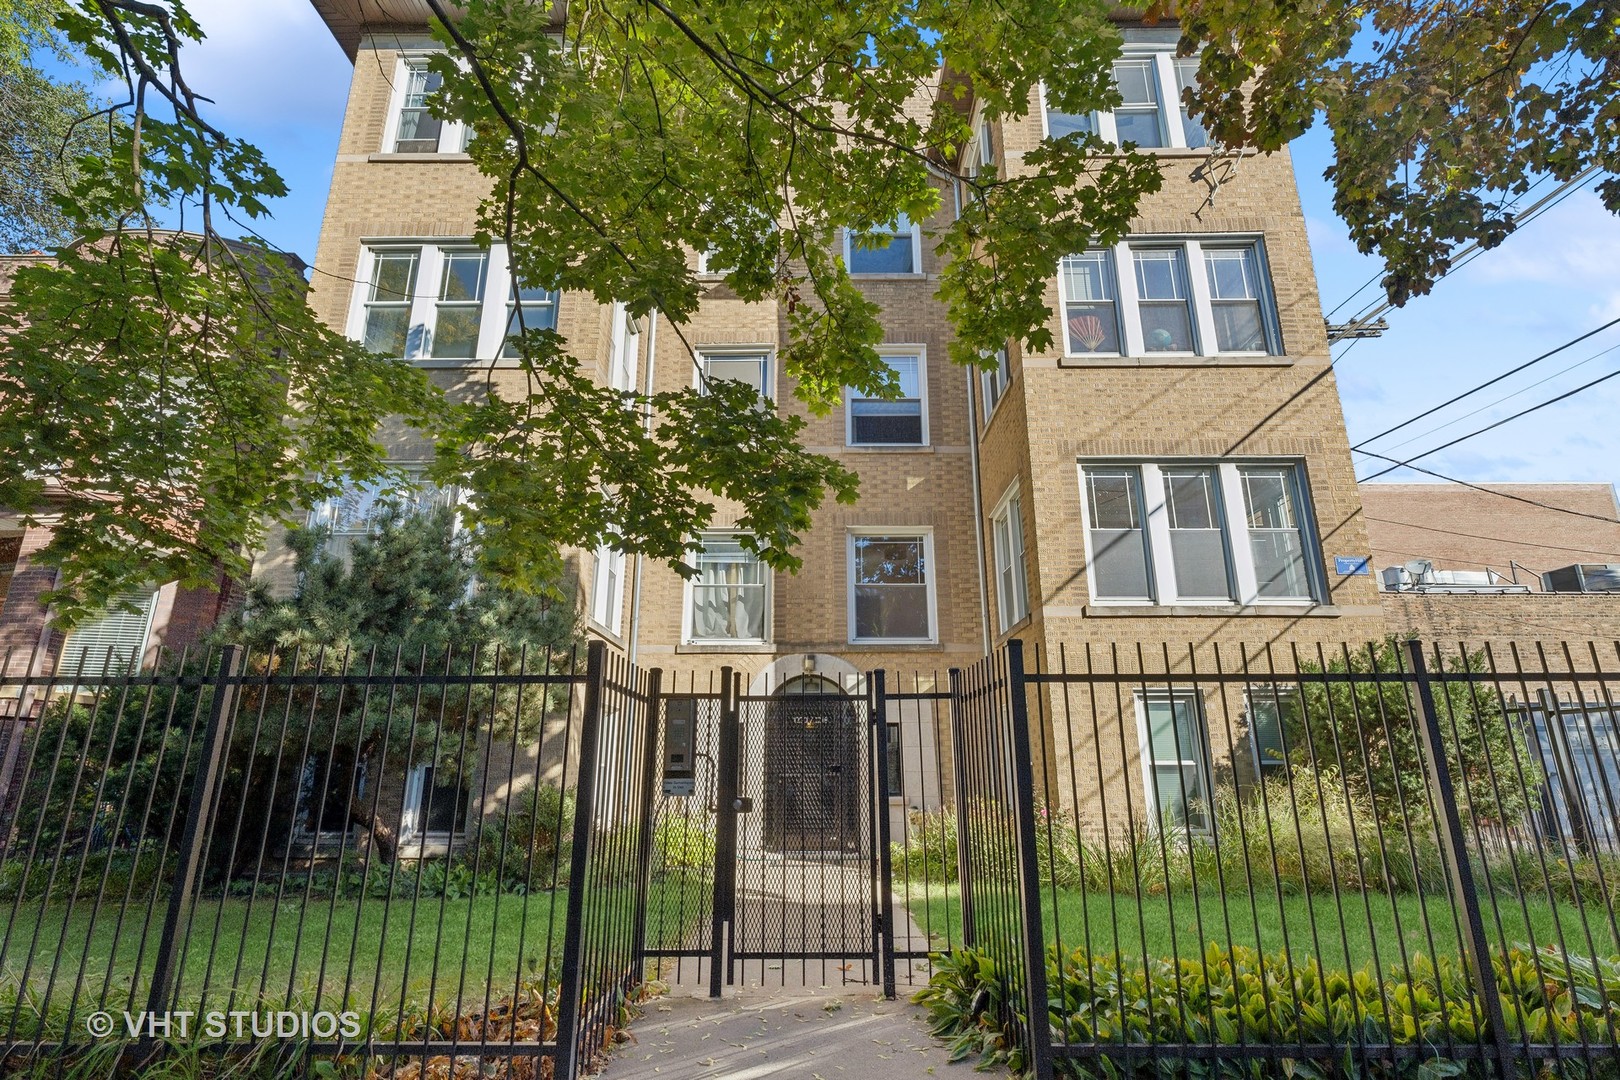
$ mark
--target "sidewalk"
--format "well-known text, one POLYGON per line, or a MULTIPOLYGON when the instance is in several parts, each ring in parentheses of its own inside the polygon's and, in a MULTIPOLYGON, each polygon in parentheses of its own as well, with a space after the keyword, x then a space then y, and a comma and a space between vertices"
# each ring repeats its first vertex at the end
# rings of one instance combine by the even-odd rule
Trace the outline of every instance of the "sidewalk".
POLYGON ((874 987, 860 986, 825 988, 759 987, 738 988, 719 1001, 693 995, 691 988, 677 988, 671 996, 647 1002, 645 1015, 629 1027, 633 1040, 613 1050, 601 1080, 636 1080, 647 1077, 671 1080, 757 1080, 776 1077, 809 1080, 919 1080, 926 1077, 952 1077, 967 1080, 975 1076, 971 1060, 949 1066, 947 1048, 928 1034, 922 1009, 902 997, 885 1002, 874 987))

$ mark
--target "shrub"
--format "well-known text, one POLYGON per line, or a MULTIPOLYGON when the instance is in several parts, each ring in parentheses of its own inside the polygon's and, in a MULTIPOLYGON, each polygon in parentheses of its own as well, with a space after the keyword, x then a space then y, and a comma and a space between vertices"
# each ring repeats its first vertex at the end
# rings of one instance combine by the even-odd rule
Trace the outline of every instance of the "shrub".
POLYGON ((488 817, 479 826, 459 856, 460 861, 475 862, 481 872, 493 875, 507 891, 525 892, 568 881, 569 855, 574 827, 575 793, 541 785, 515 797, 510 811, 488 817))
POLYGON ((56 866, 53 879, 49 854, 41 853, 28 869, 24 883, 24 860, 14 858, 0 865, 0 900, 28 899, 35 900, 45 899, 49 884, 49 901, 93 899, 99 895, 106 899, 121 901, 127 892, 131 899, 140 900, 164 894, 178 862, 174 853, 166 860, 153 848, 138 853, 126 850, 96 852, 91 854, 64 856, 56 866))
POLYGON ((943 807, 932 811, 910 810, 907 815, 907 837, 904 843, 896 842, 891 845, 891 863, 895 879, 907 880, 916 885, 937 885, 957 882, 958 877, 957 818, 953 809, 943 807))
POLYGON ((716 840, 708 816, 695 820, 684 815, 662 817, 656 824, 653 839, 653 870, 690 869, 705 869, 713 867, 716 853, 716 840))
MULTIPOLYGON (((1332 1058, 1256 1060, 1247 1075, 1278 1078, 1359 1073, 1353 1060, 1365 1047, 1375 1059, 1381 1046, 1422 1047, 1426 1052, 1378 1075, 1494 1077, 1490 1061, 1442 1059, 1444 1045, 1489 1042, 1483 1011, 1466 969, 1456 961, 1413 958, 1409 971, 1381 979, 1373 965, 1351 972, 1324 969, 1318 962, 1211 944, 1203 957, 1142 962, 1077 950, 1061 957, 1052 949, 1047 957, 1048 1017, 1055 1043, 1130 1046, 1178 1044, 1330 1047, 1332 1058)), ((1582 961, 1549 948, 1539 953, 1513 947, 1492 958, 1511 1044, 1606 1045, 1620 1003, 1620 960, 1582 961)), ((970 949, 936 957, 933 978, 913 999, 928 1007, 934 1034, 951 1040, 953 1061, 977 1055, 983 1068, 1001 1063, 1017 1072, 1025 1068, 1022 997, 1009 992, 1010 981, 991 956, 970 949)), ((1137 1052, 1059 1061, 1059 1071, 1075 1076, 1160 1076, 1164 1064, 1137 1052)), ((1609 1060, 1587 1075, 1620 1076, 1620 1062, 1609 1060)), ((1527 1062, 1524 1075, 1536 1074, 1527 1062)))

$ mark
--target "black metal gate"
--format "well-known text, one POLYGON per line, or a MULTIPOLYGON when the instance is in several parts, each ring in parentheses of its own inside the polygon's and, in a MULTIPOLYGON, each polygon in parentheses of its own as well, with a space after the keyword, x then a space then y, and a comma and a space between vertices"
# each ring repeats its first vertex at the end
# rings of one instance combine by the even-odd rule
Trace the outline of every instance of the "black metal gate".
POLYGON ((868 677, 863 691, 850 694, 823 680, 795 680, 773 695, 741 695, 735 677, 727 670, 716 687, 678 689, 664 701, 665 734, 671 705, 697 718, 697 755, 701 762, 689 795, 665 795, 653 814, 666 830, 688 834, 712 821, 713 851, 712 905, 702 931, 677 942, 657 942, 647 955, 676 959, 675 979, 684 980, 681 957, 697 959, 696 974, 716 997, 727 984, 801 983, 807 986, 878 982, 893 996, 894 948, 885 930, 892 925, 885 755, 886 730, 871 687, 881 686, 881 674, 868 677))

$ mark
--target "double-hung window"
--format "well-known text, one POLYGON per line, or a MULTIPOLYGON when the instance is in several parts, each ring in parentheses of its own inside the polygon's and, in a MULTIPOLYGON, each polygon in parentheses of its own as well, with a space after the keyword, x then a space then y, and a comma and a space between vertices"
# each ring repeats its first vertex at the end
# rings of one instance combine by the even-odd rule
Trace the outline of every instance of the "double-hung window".
POLYGON ((609 545, 601 545, 595 552, 591 591, 591 619, 600 626, 615 634, 619 632, 622 607, 625 561, 625 554, 609 545))
POLYGON ((1007 348, 1002 348, 995 352, 995 368, 981 369, 981 381, 984 419, 986 423, 1004 396, 1011 380, 1011 368, 1007 348))
POLYGON ((419 840, 430 837, 447 840, 464 832, 470 797, 465 785, 460 782, 452 770, 442 770, 433 764, 422 764, 412 768, 407 776, 402 806, 399 835, 402 841, 419 840))
POLYGON ((705 533, 701 538, 702 548, 692 556, 697 574, 688 581, 687 641, 697 643, 735 642, 762 643, 768 640, 771 590, 771 571, 757 556, 743 547, 737 533, 705 533))
POLYGON ((441 507, 454 507, 458 501, 458 489, 435 486, 417 475, 403 479, 378 479, 362 484, 352 483, 340 493, 327 500, 310 513, 309 526, 327 529, 324 551, 330 557, 346 559, 356 540, 369 536, 377 529, 385 506, 392 504, 407 514, 429 513, 441 507))
POLYGON ((1203 149, 1209 142, 1205 128, 1189 114, 1181 93, 1196 84, 1199 61, 1198 57, 1177 57, 1174 31, 1168 37, 1138 30, 1128 36, 1123 53, 1113 66, 1112 77, 1121 102, 1112 110, 1081 114, 1066 113, 1055 109, 1042 93, 1047 135, 1053 138, 1079 132, 1099 135, 1104 141, 1121 146, 1132 144, 1138 148, 1203 149))
POLYGON ((441 89, 442 77, 429 69, 426 57, 407 57, 401 60, 396 72, 394 101, 384 145, 389 152, 418 154, 455 153, 465 150, 467 135, 466 127, 460 122, 443 120, 432 113, 431 97, 441 89))
POLYGON ((1024 534, 1019 493, 1016 487, 1005 496, 992 514, 992 531, 996 573, 996 588, 1000 631, 1005 632, 1029 614, 1028 602, 1024 534))
POLYGON ((557 320, 558 293, 553 290, 532 287, 517 283, 507 294, 506 323, 501 346, 501 357, 516 358, 522 355, 520 339, 523 334, 536 330, 555 330, 557 320))
POLYGON ((1150 825, 1171 832, 1206 834, 1212 830, 1212 789, 1204 714, 1201 697, 1197 691, 1149 690, 1137 692, 1135 699, 1147 808, 1152 817, 1150 825))
POLYGON ((762 401, 775 399, 771 371, 771 359, 768 352, 727 352, 699 353, 700 376, 697 387, 704 392, 716 380, 732 380, 741 382, 753 388, 762 401))
POLYGON ((363 252, 351 331, 370 351, 429 364, 457 365, 497 357, 511 358, 520 354, 513 339, 521 325, 524 330, 556 328, 558 293, 513 282, 503 245, 486 251, 462 244, 376 243, 363 252))
MULTIPOLYGON (((992 134, 989 122, 980 115, 974 117, 972 141, 963 149, 961 175, 968 180, 977 179, 987 167, 991 167, 994 163, 992 134)), ((964 199, 969 202, 977 197, 977 191, 972 183, 962 185, 964 199)))
POLYGON ((1284 731, 1284 721, 1299 717, 1301 706, 1299 691, 1294 687, 1271 685, 1253 685, 1245 689, 1245 712, 1248 723, 1248 732, 1257 767, 1261 771, 1287 765, 1287 747, 1284 731))
POLYGON ((928 530, 885 529, 880 531, 854 533, 850 537, 850 581, 849 612, 852 641, 931 642, 938 639, 932 561, 932 533, 928 530))
POLYGON ((1227 238, 1190 238, 1175 240, 1135 240, 1064 257, 1059 267, 1067 357, 1270 355, 1281 351, 1265 260, 1259 241, 1227 238))
POLYGON ((881 350, 881 357, 892 372, 899 387, 900 398, 870 397, 853 388, 846 388, 847 410, 847 443, 852 446, 926 446, 928 441, 925 353, 921 347, 904 350, 881 350))
POLYGON ((1312 603, 1320 597, 1320 575, 1309 539, 1304 489, 1298 466, 1291 462, 1214 463, 1098 463, 1081 466, 1081 488, 1086 527, 1087 566, 1092 598, 1102 603, 1217 604, 1263 605, 1312 603))
POLYGON ((920 272, 921 263, 920 232, 915 224, 902 212, 894 224, 873 230, 858 242, 852 230, 844 229, 844 252, 845 264, 850 275, 891 274, 915 274, 920 272))

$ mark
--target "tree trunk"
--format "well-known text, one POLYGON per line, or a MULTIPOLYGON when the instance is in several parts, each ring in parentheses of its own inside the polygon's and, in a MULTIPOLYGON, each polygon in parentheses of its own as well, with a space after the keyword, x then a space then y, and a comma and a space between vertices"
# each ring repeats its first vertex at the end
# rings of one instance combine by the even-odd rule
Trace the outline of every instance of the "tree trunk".
MULTIPOLYGON (((366 808, 367 800, 356 791, 351 790, 349 823, 366 831, 372 839, 372 848, 384 864, 392 864, 397 856, 398 844, 397 833, 376 816, 374 810, 375 800, 371 800, 373 809, 366 808)), ((372 761, 377 742, 373 739, 366 742, 358 750, 355 757, 357 775, 359 762, 372 761)))
POLYGON ((373 848, 384 863, 392 864, 397 856, 398 840, 396 832, 363 806, 351 805, 350 820, 351 825, 361 828, 371 837, 373 848))

